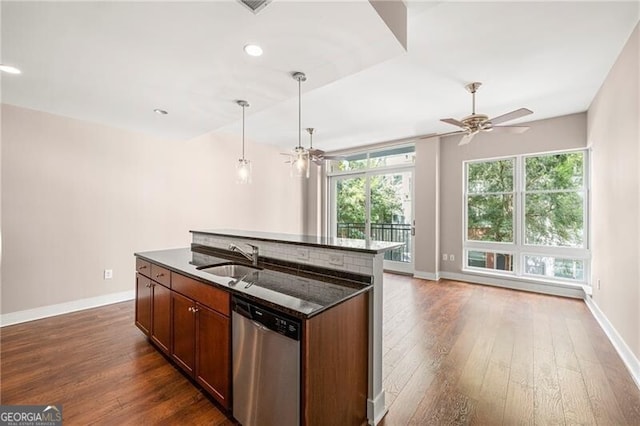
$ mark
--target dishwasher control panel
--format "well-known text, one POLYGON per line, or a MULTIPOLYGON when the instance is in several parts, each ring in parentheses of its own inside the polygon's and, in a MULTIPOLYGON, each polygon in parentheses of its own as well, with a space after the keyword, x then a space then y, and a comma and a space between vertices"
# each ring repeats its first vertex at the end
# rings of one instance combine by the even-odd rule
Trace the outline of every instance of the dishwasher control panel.
POLYGON ((252 320, 273 331, 295 340, 300 340, 301 326, 300 321, 286 316, 264 307, 238 298, 233 298, 233 310, 242 315, 252 320))

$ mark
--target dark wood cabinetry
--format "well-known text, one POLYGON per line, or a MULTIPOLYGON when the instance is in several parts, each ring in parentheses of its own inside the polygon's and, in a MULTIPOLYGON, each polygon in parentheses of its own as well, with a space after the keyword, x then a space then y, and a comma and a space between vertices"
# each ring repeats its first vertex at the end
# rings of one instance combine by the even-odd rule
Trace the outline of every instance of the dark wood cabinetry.
POLYGON ((152 306, 151 302, 152 298, 151 291, 151 280, 143 275, 136 274, 136 292, 135 315, 135 323, 137 327, 147 335, 150 335, 151 327, 152 306))
POLYGON ((231 389, 230 374, 230 342, 229 295, 223 291, 178 274, 171 274, 175 289, 172 293, 173 325, 174 334, 172 355, 176 362, 225 408, 230 408, 230 393, 231 389))
POLYGON ((231 380, 231 328, 229 316, 230 308, 230 297, 226 292, 138 258, 136 262, 136 325, 155 343, 158 348, 166 353, 191 377, 195 380, 225 408, 230 410, 231 380))
POLYGON ((308 426, 319 426, 332 424, 358 426, 366 424, 367 382, 368 336, 367 332, 368 316, 368 294, 364 293, 346 301, 331 309, 304 321, 303 364, 302 384, 303 400, 303 425, 308 426))
POLYGON ((231 384, 230 377, 231 364, 230 353, 230 319, 218 312, 197 303, 196 342, 196 380, 201 385, 221 404, 226 407, 230 407, 231 384))
POLYGON ((193 300, 173 291, 171 294, 171 302, 173 314, 173 333, 172 358, 193 378, 195 366, 195 323, 196 319, 193 310, 195 307, 193 300))
MULTIPOLYGON (((154 273, 153 266, 148 262, 138 259, 137 258, 136 267, 137 272, 136 277, 136 325, 162 350, 166 353, 170 352, 171 330, 170 291, 169 288, 149 278, 154 273)), ((168 286, 170 282, 169 272, 166 269, 168 279, 163 280, 168 286)))

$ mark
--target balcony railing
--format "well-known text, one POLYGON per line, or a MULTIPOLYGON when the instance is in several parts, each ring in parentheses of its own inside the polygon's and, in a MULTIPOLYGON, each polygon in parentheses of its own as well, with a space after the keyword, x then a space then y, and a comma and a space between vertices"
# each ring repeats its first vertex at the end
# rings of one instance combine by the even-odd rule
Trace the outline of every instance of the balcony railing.
MULTIPOLYGON (((411 224, 376 223, 371 225, 371 239, 379 241, 401 242, 405 244, 398 248, 385 253, 385 260, 389 260, 401 262, 411 262, 411 224)), ((342 238, 365 239, 365 223, 337 223, 337 237, 342 238)))

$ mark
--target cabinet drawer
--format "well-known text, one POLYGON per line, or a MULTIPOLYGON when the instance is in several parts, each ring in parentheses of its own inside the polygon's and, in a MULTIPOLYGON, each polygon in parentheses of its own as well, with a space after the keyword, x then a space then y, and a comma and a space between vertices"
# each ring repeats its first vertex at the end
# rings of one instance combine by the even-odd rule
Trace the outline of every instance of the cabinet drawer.
POLYGON ((141 274, 147 277, 151 277, 151 266, 150 262, 147 261, 140 258, 136 258, 136 271, 141 274))
POLYGON ((169 270, 154 264, 151 264, 151 279, 165 286, 170 288, 171 282, 171 274, 169 270))
POLYGON ((172 289, 229 317, 229 294, 224 291, 176 273, 172 273, 172 289))

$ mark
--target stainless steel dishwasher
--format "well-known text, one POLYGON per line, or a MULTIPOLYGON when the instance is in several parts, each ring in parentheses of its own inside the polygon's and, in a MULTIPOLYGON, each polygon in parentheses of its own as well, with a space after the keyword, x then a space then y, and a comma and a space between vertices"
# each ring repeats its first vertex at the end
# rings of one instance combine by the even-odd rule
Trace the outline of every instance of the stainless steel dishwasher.
POLYGON ((233 416, 244 426, 298 426, 300 419, 300 341, 301 323, 264 307, 234 296, 232 304, 233 408, 233 416))

